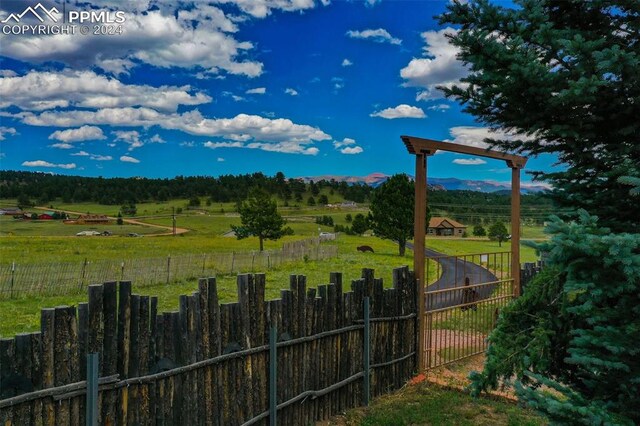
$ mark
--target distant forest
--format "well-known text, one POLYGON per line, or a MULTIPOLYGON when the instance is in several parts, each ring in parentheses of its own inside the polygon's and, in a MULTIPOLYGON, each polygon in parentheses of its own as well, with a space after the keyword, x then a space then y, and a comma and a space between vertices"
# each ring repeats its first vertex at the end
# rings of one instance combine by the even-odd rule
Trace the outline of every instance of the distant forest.
MULTIPOLYGON (((319 194, 338 194, 342 199, 362 203, 368 202, 374 188, 365 184, 350 184, 333 180, 323 180, 316 182, 307 182, 297 179, 288 179, 281 171, 272 177, 259 173, 239 175, 177 177, 169 179, 84 177, 49 174, 34 172, 0 171, 0 198, 27 199, 39 205, 46 205, 56 200, 66 203, 90 202, 107 205, 123 205, 145 202, 161 202, 173 199, 190 199, 203 197, 213 203, 244 201, 251 187, 259 187, 290 205, 306 205, 310 195, 320 200, 319 194)), ((433 215, 447 214, 469 223, 474 223, 489 218, 507 218, 510 199, 509 192, 487 193, 471 191, 449 191, 430 188, 428 198, 433 215)), ((546 194, 528 194, 522 196, 523 218, 544 220, 553 209, 551 200, 546 194)))

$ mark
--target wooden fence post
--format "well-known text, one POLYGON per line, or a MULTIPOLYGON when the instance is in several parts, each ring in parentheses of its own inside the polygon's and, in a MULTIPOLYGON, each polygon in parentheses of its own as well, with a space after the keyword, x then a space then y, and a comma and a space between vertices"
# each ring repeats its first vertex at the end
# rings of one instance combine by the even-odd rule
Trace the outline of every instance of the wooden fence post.
POLYGON ((370 395, 370 297, 364 297, 364 331, 363 354, 364 375, 363 392, 363 403, 366 407, 369 405, 370 395))
POLYGON ((92 353, 87 355, 86 366, 87 372, 86 387, 87 385, 86 400, 86 426, 98 426, 98 383, 99 361, 99 353, 92 353))
POLYGON ((277 345, 276 347, 277 340, 277 327, 273 325, 270 329, 269 340, 269 422, 270 426, 277 426, 277 345))

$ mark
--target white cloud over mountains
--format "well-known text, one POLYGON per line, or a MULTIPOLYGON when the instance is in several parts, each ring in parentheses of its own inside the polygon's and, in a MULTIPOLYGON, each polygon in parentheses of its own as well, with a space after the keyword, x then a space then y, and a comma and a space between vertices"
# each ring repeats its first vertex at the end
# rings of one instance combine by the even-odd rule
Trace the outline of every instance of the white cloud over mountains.
POLYGON ((439 31, 428 31, 421 34, 426 44, 424 48, 424 58, 413 58, 406 67, 400 71, 401 77, 406 80, 403 86, 410 87, 416 87, 424 89, 417 94, 416 100, 426 100, 442 98, 443 94, 435 87, 440 85, 449 87, 459 82, 460 78, 465 77, 468 73, 468 69, 455 57, 460 52, 458 48, 449 43, 447 35, 455 34, 457 30, 450 28, 446 28, 439 31))
POLYGON ((179 105, 198 105, 211 102, 212 98, 202 93, 191 94, 190 86, 177 87, 173 86, 165 86, 155 87, 147 85, 124 84, 117 79, 99 75, 92 71, 83 71, 45 72, 32 71, 23 76, 7 77, 0 79, 0 109, 13 105, 25 110, 41 111, 58 107, 109 108, 136 106, 142 106, 165 111, 175 111, 179 105))
POLYGON ((402 104, 392 108, 387 108, 383 110, 375 112, 369 115, 372 117, 379 117, 387 119, 408 118, 425 118, 426 116, 424 112, 421 108, 412 106, 406 104, 402 104))
POLYGON ((51 134, 48 139, 55 139, 66 143, 90 140, 102 140, 107 138, 99 127, 91 126, 83 126, 79 128, 55 131, 51 134))
POLYGON ((396 45, 400 45, 403 41, 401 39, 393 37, 388 31, 382 28, 376 29, 367 29, 362 31, 352 30, 347 31, 346 35, 351 38, 362 39, 368 39, 378 43, 388 43, 396 45))
POLYGON ((488 163, 484 160, 479 158, 469 158, 471 159, 463 158, 457 158, 452 161, 452 163, 460 165, 480 165, 488 163))

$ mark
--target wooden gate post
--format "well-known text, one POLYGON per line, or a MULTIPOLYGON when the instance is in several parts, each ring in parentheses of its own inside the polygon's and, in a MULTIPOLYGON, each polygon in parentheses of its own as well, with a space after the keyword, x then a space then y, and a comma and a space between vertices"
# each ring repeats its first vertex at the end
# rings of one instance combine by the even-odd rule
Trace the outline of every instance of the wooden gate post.
POLYGON ((512 170, 512 177, 511 186, 512 186, 511 199, 511 274, 513 281, 513 292, 515 297, 519 297, 521 294, 520 257, 520 171, 521 167, 516 162, 509 162, 507 163, 512 170))
POLYGON ((418 317, 417 355, 418 371, 421 371, 425 365, 424 359, 425 339, 425 325, 424 321, 425 311, 425 246, 427 195, 426 171, 427 165, 427 158, 424 152, 417 152, 416 157, 415 186, 414 238, 414 270, 417 283, 418 307, 418 317))

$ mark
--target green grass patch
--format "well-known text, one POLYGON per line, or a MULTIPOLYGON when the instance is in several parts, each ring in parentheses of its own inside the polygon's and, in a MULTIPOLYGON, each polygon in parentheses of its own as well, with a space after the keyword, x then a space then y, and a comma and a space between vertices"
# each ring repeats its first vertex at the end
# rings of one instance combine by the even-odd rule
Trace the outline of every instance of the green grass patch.
POLYGON ((412 385, 398 392, 377 398, 369 408, 352 410, 345 415, 345 424, 351 426, 388 426, 449 425, 462 426, 495 425, 530 426, 545 425, 545 420, 529 410, 509 402, 486 398, 474 398, 463 392, 448 390, 430 384, 412 385))

